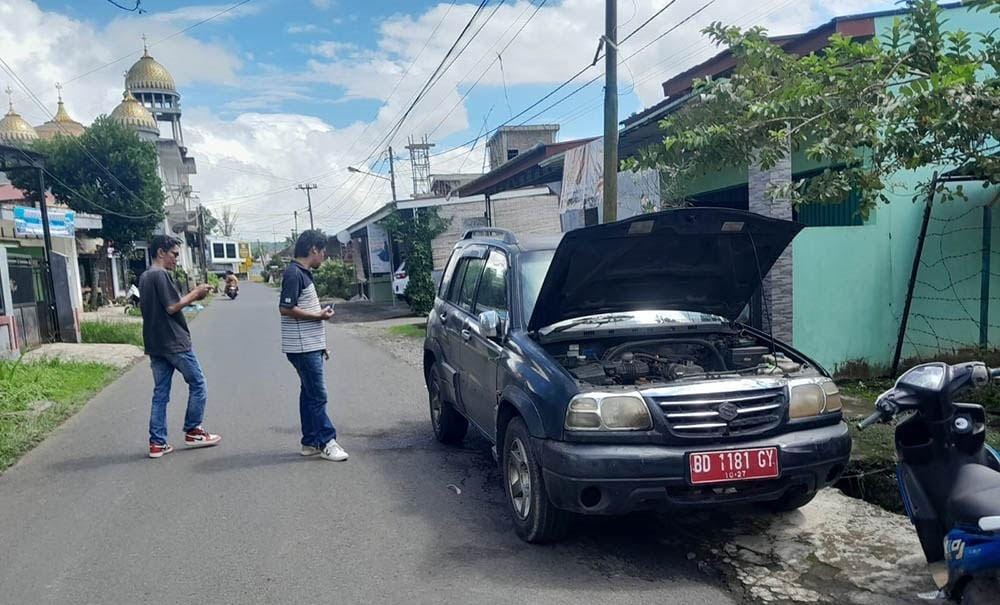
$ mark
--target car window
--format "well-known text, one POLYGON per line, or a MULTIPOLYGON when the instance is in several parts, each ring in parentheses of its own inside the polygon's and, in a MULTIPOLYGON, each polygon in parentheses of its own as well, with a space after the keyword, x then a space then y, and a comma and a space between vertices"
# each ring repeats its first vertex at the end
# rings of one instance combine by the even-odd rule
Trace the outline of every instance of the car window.
POLYGON ((442 289, 447 289, 447 293, 446 300, 457 305, 466 268, 471 258, 462 258, 456 257, 456 265, 453 276, 451 276, 449 285, 442 289))
POLYGON ((501 319, 507 320, 508 305, 507 276, 508 263, 506 255, 498 250, 493 250, 488 257, 478 290, 476 300, 475 313, 478 314, 488 310, 493 310, 497 312, 501 319))
POLYGON ((486 259, 474 258, 467 258, 465 265, 465 269, 463 273, 463 279, 457 303, 459 307, 471 313, 478 283, 486 263, 486 259))
MULTIPOLYGON (((447 293, 452 281, 453 276, 460 257, 453 251, 448 262, 440 284, 439 285, 438 295, 443 298, 447 298, 447 293)), ((405 262, 401 266, 400 271, 405 270, 405 262)))

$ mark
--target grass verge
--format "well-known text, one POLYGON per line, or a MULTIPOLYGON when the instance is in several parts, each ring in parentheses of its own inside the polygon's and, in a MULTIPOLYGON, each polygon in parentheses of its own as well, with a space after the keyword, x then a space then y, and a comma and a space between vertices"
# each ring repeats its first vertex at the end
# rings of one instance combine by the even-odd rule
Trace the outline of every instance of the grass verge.
POLYGON ((81 323, 81 335, 84 343, 123 344, 131 344, 141 347, 143 346, 142 323, 86 321, 81 323))
POLYGON ((106 385, 118 374, 118 370, 110 366, 92 363, 75 363, 51 360, 28 363, 14 362, 0 362, 0 471, 6 469, 22 455, 43 440, 46 435, 81 408, 90 397, 106 385), (37 408, 37 402, 50 402, 47 408, 37 408))
POLYGON ((389 327, 387 331, 391 336, 423 339, 426 335, 426 323, 416 323, 414 324, 403 324, 389 327))

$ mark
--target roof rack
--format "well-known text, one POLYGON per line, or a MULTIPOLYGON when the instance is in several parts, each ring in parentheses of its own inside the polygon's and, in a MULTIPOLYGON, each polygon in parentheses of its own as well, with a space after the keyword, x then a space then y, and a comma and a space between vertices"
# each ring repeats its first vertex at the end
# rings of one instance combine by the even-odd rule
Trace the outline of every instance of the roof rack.
POLYGON ((518 244, 518 240, 514 233, 506 229, 490 227, 468 229, 463 236, 462 240, 471 239, 478 235, 498 235, 503 242, 509 244, 516 245, 518 244))

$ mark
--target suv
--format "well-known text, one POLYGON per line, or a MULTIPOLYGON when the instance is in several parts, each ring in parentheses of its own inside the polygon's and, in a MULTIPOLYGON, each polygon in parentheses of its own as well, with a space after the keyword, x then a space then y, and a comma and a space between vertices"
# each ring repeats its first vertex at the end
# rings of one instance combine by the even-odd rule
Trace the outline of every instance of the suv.
POLYGON ((837 388, 824 368, 786 344, 737 321, 765 275, 802 226, 740 211, 714 208, 689 208, 644 215, 615 223, 574 230, 560 237, 527 239, 499 229, 473 229, 453 248, 428 323, 423 360, 433 429, 441 443, 461 442, 470 423, 492 442, 518 536, 529 542, 552 541, 564 534, 570 514, 619 514, 645 509, 754 502, 782 512, 808 504, 818 490, 836 481, 849 461, 851 443, 837 388))

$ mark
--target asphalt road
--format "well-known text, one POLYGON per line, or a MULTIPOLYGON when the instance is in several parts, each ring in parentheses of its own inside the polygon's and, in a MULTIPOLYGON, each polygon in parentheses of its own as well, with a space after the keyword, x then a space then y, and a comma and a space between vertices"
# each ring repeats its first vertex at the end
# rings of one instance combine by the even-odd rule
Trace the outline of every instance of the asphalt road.
MULTIPOLYGON (((653 515, 582 522, 571 539, 555 546, 530 546, 515 537, 485 440, 470 438, 462 449, 440 446, 433 440, 419 371, 335 326, 330 327, 331 360, 328 369, 332 416, 351 461, 336 463, 298 456, 297 377, 280 352, 275 291, 247 284, 236 301, 218 300, 192 324, 195 346, 210 384, 205 427, 225 437, 219 448, 179 451, 156 461, 145 457, 151 378, 148 362, 139 363, 0 479, 0 603, 338 603, 543 603, 547 605, 591 603, 721 604, 738 602, 716 576, 703 572, 686 556, 706 534, 653 515)), ((178 374, 169 415, 172 443, 179 445, 186 390, 178 374)))

